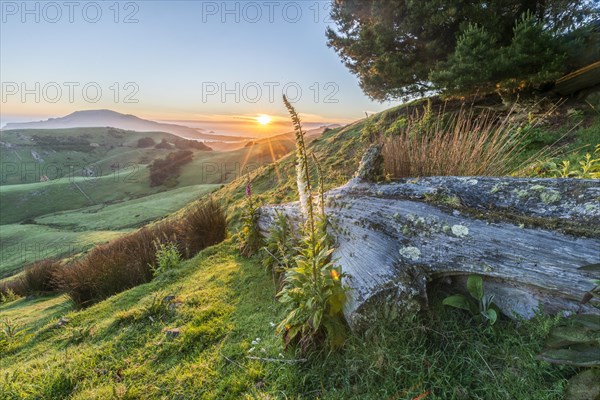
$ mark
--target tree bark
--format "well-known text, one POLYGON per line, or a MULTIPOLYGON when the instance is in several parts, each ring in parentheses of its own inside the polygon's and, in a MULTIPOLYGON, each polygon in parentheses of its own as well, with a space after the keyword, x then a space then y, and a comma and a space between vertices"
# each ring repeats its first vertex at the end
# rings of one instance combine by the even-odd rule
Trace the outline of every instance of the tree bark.
MULTIPOLYGON (((585 293, 593 288, 592 275, 578 267, 600 262, 600 183, 594 180, 497 178, 487 177, 432 177, 382 184, 368 183, 356 177, 344 186, 326 193, 326 210, 331 222, 331 232, 336 241, 335 260, 348 275, 344 282, 350 289, 350 297, 345 308, 346 318, 353 328, 366 324, 381 311, 386 315, 417 311, 427 306, 428 283, 439 278, 451 281, 457 289, 463 286, 467 275, 476 274, 483 276, 486 293, 495 294, 495 302, 506 315, 532 317, 537 309, 552 313, 563 310, 598 312, 591 304, 578 304, 585 293)), ((262 207, 259 225, 266 234, 277 210, 285 212, 292 220, 299 221, 301 217, 297 202, 282 205, 262 207)))

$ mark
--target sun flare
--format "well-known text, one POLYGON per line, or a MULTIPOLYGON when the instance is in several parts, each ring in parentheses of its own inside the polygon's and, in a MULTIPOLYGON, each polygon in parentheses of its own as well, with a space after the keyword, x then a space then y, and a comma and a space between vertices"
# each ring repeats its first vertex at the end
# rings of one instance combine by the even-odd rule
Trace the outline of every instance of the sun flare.
POLYGON ((256 118, 257 122, 261 124, 261 125, 265 125, 269 124, 272 120, 272 119, 270 116, 262 114, 256 118))

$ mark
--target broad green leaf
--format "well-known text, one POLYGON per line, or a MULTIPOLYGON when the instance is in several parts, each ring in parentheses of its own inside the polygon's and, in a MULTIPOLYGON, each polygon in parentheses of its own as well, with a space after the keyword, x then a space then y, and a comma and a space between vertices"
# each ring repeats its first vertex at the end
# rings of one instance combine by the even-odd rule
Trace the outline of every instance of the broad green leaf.
POLYGON ((484 295, 481 300, 482 307, 481 310, 487 310, 491 307, 493 303, 494 295, 484 295))
POLYGON ((551 363, 585 367, 600 366, 600 348, 596 346, 582 345, 574 345, 567 349, 549 349, 542 352, 538 357, 540 359, 551 363))
POLYGON ((596 278, 600 278, 600 263, 596 264, 590 264, 577 268, 578 269, 582 271, 591 272, 590 276, 591 275, 596 278))
POLYGON ((579 400, 596 399, 600 398, 600 369, 588 369, 578 374, 569 380, 565 393, 565 400, 579 400))
POLYGON ((483 281, 481 277, 477 275, 472 275, 468 277, 467 284, 467 288, 469 292, 475 299, 480 300, 483 298, 483 281))
POLYGON ((323 309, 319 309, 314 313, 313 320, 313 327, 315 331, 320 327, 322 318, 323 316, 323 309))
POLYGON ((485 319, 489 321, 490 325, 492 325, 496 322, 497 318, 497 314, 495 310, 493 309, 489 309, 481 313, 485 319))
POLYGON ((582 266, 577 269, 590 272, 595 272, 600 274, 600 263, 594 263, 596 264, 591 264, 582 266))
POLYGON ((551 330, 546 341, 546 346, 554 349, 580 343, 589 344, 599 343, 600 339, 600 336, 581 326, 558 326, 551 330))
POLYGON ((578 314, 580 315, 575 315, 569 318, 570 320, 583 326, 590 330, 595 331, 600 331, 600 316, 596 315, 588 314, 578 314))
POLYGON ((472 311, 472 307, 470 302, 465 296, 457 294, 458 295, 453 295, 448 297, 444 299, 442 304, 456 308, 462 309, 468 311, 472 311))

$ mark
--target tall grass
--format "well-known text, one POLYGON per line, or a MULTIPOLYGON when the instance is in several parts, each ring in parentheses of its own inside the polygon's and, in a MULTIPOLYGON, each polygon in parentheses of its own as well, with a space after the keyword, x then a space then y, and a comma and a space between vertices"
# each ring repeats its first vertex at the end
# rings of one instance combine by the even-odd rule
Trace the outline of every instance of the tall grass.
POLYGON ((59 290, 58 285, 54 278, 54 274, 60 269, 61 265, 60 261, 50 258, 34 262, 25 267, 22 274, 9 280, 0 283, 0 294, 5 296, 11 293, 18 296, 25 296, 33 294, 42 294, 56 292, 59 290))
POLYGON ((190 258, 201 250, 207 247, 218 243, 225 239, 227 225, 225 212, 219 204, 210 198, 208 201, 191 209, 180 222, 178 230, 183 245, 181 250, 186 258, 190 258))
POLYGON ((151 280, 156 262, 156 253, 161 244, 174 243, 180 253, 189 258, 196 254, 199 250, 222 241, 226 234, 226 219, 222 207, 210 200, 195 207, 179 220, 159 223, 153 226, 144 228, 95 248, 86 255, 71 263, 62 267, 55 272, 54 277, 60 289, 69 295, 78 306, 87 306, 120 292, 151 280))
POLYGON ((521 134, 520 124, 512 122, 511 113, 501 118, 491 112, 477 113, 472 109, 463 109, 451 115, 444 114, 443 110, 434 118, 416 115, 410 117, 397 129, 395 133, 383 138, 383 153, 386 171, 394 178, 429 176, 498 176, 507 175, 519 165, 519 152, 523 147, 525 135, 521 134))
POLYGON ((23 275, 20 279, 22 280, 22 286, 25 294, 40 293, 49 293, 56 292, 58 289, 57 283, 55 282, 53 277, 55 272, 60 268, 60 261, 53 259, 45 259, 36 262, 26 267, 25 267, 23 275))

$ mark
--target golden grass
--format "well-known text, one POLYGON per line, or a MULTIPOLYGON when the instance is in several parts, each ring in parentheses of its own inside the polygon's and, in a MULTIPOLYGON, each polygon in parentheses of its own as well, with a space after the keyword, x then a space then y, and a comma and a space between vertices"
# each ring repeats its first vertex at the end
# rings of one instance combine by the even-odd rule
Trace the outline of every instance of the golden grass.
POLYGON ((518 165, 519 155, 525 136, 521 133, 520 124, 512 122, 511 113, 502 118, 489 111, 477 113, 472 109, 463 109, 453 114, 444 114, 443 110, 434 118, 416 114, 408 118, 402 128, 395 134, 382 138, 386 173, 390 174, 392 178, 431 176, 500 176, 509 174, 518 165))

